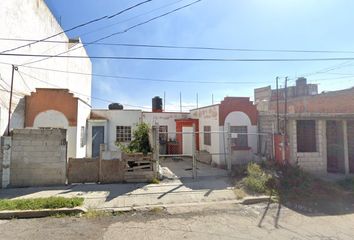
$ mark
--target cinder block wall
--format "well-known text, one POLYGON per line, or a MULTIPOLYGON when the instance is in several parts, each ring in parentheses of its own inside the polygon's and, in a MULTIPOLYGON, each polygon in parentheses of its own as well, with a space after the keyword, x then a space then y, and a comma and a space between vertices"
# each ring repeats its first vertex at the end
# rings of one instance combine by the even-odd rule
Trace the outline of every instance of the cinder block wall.
POLYGON ((273 154, 273 131, 276 131, 276 119, 274 115, 260 113, 258 119, 258 131, 261 133, 268 133, 268 135, 263 135, 259 136, 259 150, 263 155, 263 153, 267 156, 272 156, 273 154))
POLYGON ((62 129, 13 129, 11 158, 10 167, 10 186, 12 187, 57 185, 66 184, 66 166, 67 162, 66 157, 66 130, 62 129))

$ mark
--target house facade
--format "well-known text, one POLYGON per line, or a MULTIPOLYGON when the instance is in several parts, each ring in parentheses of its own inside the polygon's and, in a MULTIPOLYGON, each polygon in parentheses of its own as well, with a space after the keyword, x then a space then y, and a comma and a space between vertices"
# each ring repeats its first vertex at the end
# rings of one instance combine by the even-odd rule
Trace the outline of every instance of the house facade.
MULTIPOLYGON (((47 59, 15 56, 0 56, 0 136, 7 135, 9 129, 34 128, 61 127, 67 129, 68 151, 68 157, 84 157, 86 153, 86 141, 82 139, 86 131, 86 121, 89 117, 91 106, 91 75, 70 74, 69 71, 81 72, 89 74, 93 71, 90 58, 77 59, 71 58, 51 58, 47 59), (10 89, 12 74, 12 64, 18 67, 13 76, 13 91, 11 107, 10 106, 10 89), (9 106, 10 110, 10 126, 8 121, 9 106), (40 59, 44 61, 35 62, 40 59)), ((0 51, 9 50, 58 33, 63 32, 63 30, 43 0, 12 0, 14 1, 0 1, 1 16, 0 14, 0 35, 12 40, 1 40, 0 51), (27 41, 13 40, 19 38, 31 40, 27 41)), ((75 55, 88 56, 82 44, 79 39, 72 40, 64 33, 49 39, 55 41, 59 41, 63 43, 39 42, 7 53, 38 54, 44 54, 53 55, 73 50, 61 55, 66 56, 75 55)))
POLYGON ((257 110, 249 98, 239 97, 226 97, 221 103, 192 110, 189 113, 185 112, 163 112, 162 107, 151 112, 146 112, 139 110, 120 110, 114 109, 92 110, 88 123, 86 156, 91 157, 99 157, 99 144, 105 144, 111 152, 118 150, 116 142, 129 143, 132 139, 132 134, 136 126, 140 123, 144 122, 151 126, 158 124, 160 133, 159 137, 160 143, 160 154, 164 155, 173 154, 182 154, 187 156, 192 154, 192 133, 194 125, 196 133, 196 139, 195 146, 197 151, 205 151, 211 154, 213 165, 224 167, 226 166, 227 149, 228 125, 233 136, 231 140, 232 160, 232 164, 245 163, 253 160, 258 148, 257 125, 257 110))
MULTIPOLYGON (((281 133, 286 133, 286 147, 283 148, 284 152, 285 160, 293 164, 298 164, 304 169, 318 175, 324 175, 329 173, 350 174, 354 174, 354 88, 337 91, 327 92, 319 94, 309 94, 287 98, 287 113, 285 116, 285 100, 280 98, 278 103, 280 120, 277 120, 277 100, 266 101, 267 105, 261 103, 259 115, 259 129, 265 131, 271 131, 272 128, 276 134, 277 124, 278 121, 281 133)), ((281 149, 282 141, 276 142, 273 150, 281 149)), ((270 139, 260 139, 264 142, 270 141, 270 139)), ((260 95, 254 97, 260 100, 260 95)), ((271 147, 273 144, 266 144, 271 147)), ((272 149, 267 150, 272 152, 272 149)))

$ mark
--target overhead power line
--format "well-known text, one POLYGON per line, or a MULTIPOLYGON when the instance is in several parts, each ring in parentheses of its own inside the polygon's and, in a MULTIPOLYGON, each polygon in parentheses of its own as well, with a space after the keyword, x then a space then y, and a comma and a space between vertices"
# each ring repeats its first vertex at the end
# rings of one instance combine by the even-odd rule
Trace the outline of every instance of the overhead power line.
MULTIPOLYGON (((22 68, 36 69, 39 70, 57 72, 69 74, 83 75, 87 76, 91 76, 107 78, 120 79, 125 79, 143 81, 159 82, 178 83, 202 84, 256 84, 262 83, 266 84, 270 82, 263 81, 265 82, 255 81, 252 82, 248 81, 241 81, 243 82, 237 81, 200 81, 184 80, 162 79, 153 78, 139 77, 124 76, 118 75, 110 75, 102 74, 88 73, 72 71, 70 71, 55 69, 37 67, 27 66, 22 66, 22 68)), ((10 63, 6 63, 0 62, 0 64, 11 65, 10 63)))
MULTIPOLYGON (((121 43, 107 43, 98 42, 94 43, 88 43, 86 44, 94 45, 111 46, 130 47, 153 48, 177 49, 201 50, 222 51, 250 52, 267 52, 290 53, 333 53, 354 54, 354 51, 327 50, 305 50, 283 49, 264 49, 242 48, 230 48, 216 47, 194 46, 186 46, 170 45, 148 44, 143 44, 121 43)), ((0 41, 36 41, 38 40, 30 39, 6 38, 0 38, 0 41)), ((66 44, 69 42, 65 41, 48 40, 42 42, 57 43, 61 43, 66 44)), ((87 43, 83 43, 84 45, 87 43)))
POLYGON ((217 62, 288 62, 311 61, 342 61, 346 60, 353 61, 354 57, 345 57, 323 58, 187 58, 165 57, 139 57, 117 56, 86 56, 72 55, 68 56, 58 55, 36 54, 4 53, 0 53, 0 55, 5 56, 28 57, 36 57, 55 58, 62 58, 85 59, 95 59, 118 60, 139 60, 162 61, 194 61, 217 62))
MULTIPOLYGON (((75 93, 75 94, 90 98, 98 100, 109 103, 113 103, 117 101, 107 99, 94 97, 90 95, 85 94, 78 92, 70 90, 70 92, 75 93)), ((24 75, 38 81, 45 83, 54 87, 61 88, 63 87, 58 85, 57 85, 44 80, 40 79, 22 71, 17 71, 24 75)), ((152 108, 142 106, 134 105, 123 103, 122 103, 123 105, 131 107, 134 107, 146 109, 150 109, 152 108)))
POLYGON ((73 27, 50 36, 44 38, 39 40, 34 41, 30 43, 23 45, 10 49, 5 50, 0 53, 5 53, 13 51, 29 46, 36 44, 36 43, 44 41, 60 35, 71 31, 88 25, 106 19, 110 19, 141 5, 153 1, 151 0, 147 0, 142 2, 141 2, 129 7, 111 15, 107 15, 100 17, 94 19, 81 24, 77 25, 73 27))
MULTIPOLYGON (((188 7, 201 1, 203 0, 198 0, 182 6, 160 15, 149 19, 145 21, 139 23, 129 27, 122 31, 116 32, 105 36, 93 41, 82 45, 57 54, 53 56, 60 56, 63 54, 73 51, 92 44, 117 35, 126 33, 127 32, 135 28, 146 24, 150 22, 168 15, 188 7)), ((52 57, 52 56, 49 56, 42 59, 24 64, 22 65, 27 65, 43 61, 48 59, 52 57)))

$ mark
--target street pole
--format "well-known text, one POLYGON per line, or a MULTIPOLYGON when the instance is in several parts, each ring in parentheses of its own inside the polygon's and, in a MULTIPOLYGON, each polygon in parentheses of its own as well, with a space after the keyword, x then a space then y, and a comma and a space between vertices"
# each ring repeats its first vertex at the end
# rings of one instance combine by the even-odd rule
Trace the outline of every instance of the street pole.
POLYGON ((180 91, 180 112, 182 112, 182 95, 180 91))
POLYGON ((278 85, 279 77, 276 77, 276 93, 277 97, 276 99, 277 115, 277 132, 279 135, 280 130, 279 132, 279 90, 278 85))
POLYGON ((18 68, 14 65, 12 65, 12 75, 11 79, 10 96, 9 102, 8 115, 8 128, 7 135, 10 136, 10 128, 11 120, 11 116, 12 110, 11 112, 12 103, 13 87, 14 77, 14 73, 15 69, 17 72, 18 68))
POLYGON ((199 107, 198 104, 198 93, 196 93, 196 101, 197 109, 199 107))

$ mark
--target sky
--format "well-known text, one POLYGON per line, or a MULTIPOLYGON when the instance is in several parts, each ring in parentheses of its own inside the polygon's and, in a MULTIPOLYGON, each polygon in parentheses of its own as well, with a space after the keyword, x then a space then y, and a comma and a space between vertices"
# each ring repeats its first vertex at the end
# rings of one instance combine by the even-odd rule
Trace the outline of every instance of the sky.
MULTIPOLYGON (((210 47, 226 48, 265 49, 325 50, 354 51, 354 30, 354 1, 349 0, 203 0, 193 5, 124 33, 102 41, 106 43, 118 43, 210 47)), ((129 79, 112 79, 93 76, 92 89, 92 97, 102 98, 116 102, 139 106, 146 110, 151 107, 151 98, 155 96, 166 97, 165 111, 178 111, 180 92, 182 96, 183 111, 196 107, 196 96, 198 93, 198 106, 212 105, 212 96, 216 104, 227 96, 253 97, 254 88, 271 85, 274 89, 276 76, 280 76, 280 85, 284 86, 284 77, 289 76, 289 85, 293 85, 297 77, 306 76, 309 83, 318 83, 320 92, 348 88, 354 86, 354 61, 267 62, 222 62, 170 61, 116 60, 92 59, 93 73, 126 76, 134 78, 147 78, 186 81, 182 83, 158 82, 129 79), (212 84, 193 83, 193 81, 208 81, 217 82, 212 84), (235 82, 230 85, 221 82, 235 82)), ((91 45, 86 47, 89 56, 167 57, 184 58, 321 58, 354 57, 354 53, 287 53, 223 51, 129 47, 114 46, 91 45)), ((111 19, 98 22, 68 33, 69 37, 80 37, 84 43, 121 30, 192 2, 193 0, 154 0, 111 19)), ((45 0, 49 7, 60 23, 64 30, 101 16, 112 14, 142 1, 143 0, 107 0, 103 1, 93 0, 45 0)), ((93 98, 92 104, 93 108, 107 108, 107 103, 93 98)))

